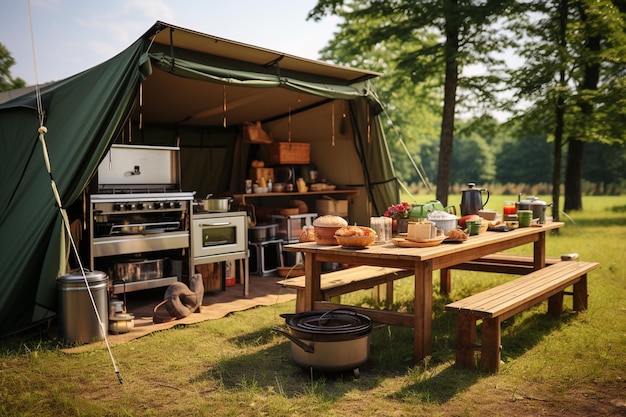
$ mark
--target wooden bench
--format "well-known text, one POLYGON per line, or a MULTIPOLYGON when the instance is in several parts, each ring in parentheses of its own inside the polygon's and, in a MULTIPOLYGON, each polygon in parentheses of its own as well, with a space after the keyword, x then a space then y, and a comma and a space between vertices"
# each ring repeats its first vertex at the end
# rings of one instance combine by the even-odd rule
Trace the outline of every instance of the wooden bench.
POLYGON ((465 368, 475 368, 474 351, 478 346, 481 353, 481 368, 488 372, 498 372, 500 364, 501 337, 500 328, 501 322, 518 313, 547 299, 548 303, 548 313, 557 316, 563 311, 563 294, 573 295, 573 311, 586 310, 588 305, 587 282, 587 273, 600 265, 595 262, 566 261, 556 263, 480 293, 446 305, 446 310, 458 313, 455 345, 456 365, 465 368), (482 320, 481 343, 477 345, 477 320, 482 320), (565 293, 565 289, 573 285, 573 293, 565 293))
MULTIPOLYGON (((451 290, 451 279, 450 270, 465 270, 483 272, 501 273, 523 275, 534 271, 534 263, 533 256, 502 253, 496 253, 479 258, 472 261, 461 263, 448 268, 445 268, 440 271, 440 294, 449 294, 451 290)), ((547 265, 551 265, 561 261, 561 258, 555 257, 546 257, 545 261, 547 265)), ((570 256, 578 256, 574 254, 570 256)))
MULTIPOLYGON (((321 274, 321 279, 320 286, 324 300, 329 301, 332 297, 363 289, 373 288, 387 283, 386 300, 388 307, 393 299, 393 281, 402 278, 413 275, 413 271, 387 267, 369 266, 364 265, 332 272, 321 274)), ((296 312, 300 312, 304 311, 303 303, 304 301, 305 279, 304 275, 279 281, 277 283, 287 288, 297 289, 296 300, 296 312)))

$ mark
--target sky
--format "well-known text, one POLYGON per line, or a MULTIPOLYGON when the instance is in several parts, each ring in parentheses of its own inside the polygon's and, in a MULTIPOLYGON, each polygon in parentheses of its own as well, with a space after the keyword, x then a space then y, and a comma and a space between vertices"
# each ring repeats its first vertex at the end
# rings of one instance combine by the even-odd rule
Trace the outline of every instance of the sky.
POLYGON ((29 85, 61 80, 103 62, 124 50, 142 35, 157 21, 161 21, 203 33, 310 59, 319 59, 319 52, 333 36, 338 22, 337 17, 326 17, 320 22, 306 21, 307 14, 317 4, 315 0, 91 0, 4 0, 0 5, 0 41, 7 49, 16 62, 10 69, 12 76, 22 78, 29 85))

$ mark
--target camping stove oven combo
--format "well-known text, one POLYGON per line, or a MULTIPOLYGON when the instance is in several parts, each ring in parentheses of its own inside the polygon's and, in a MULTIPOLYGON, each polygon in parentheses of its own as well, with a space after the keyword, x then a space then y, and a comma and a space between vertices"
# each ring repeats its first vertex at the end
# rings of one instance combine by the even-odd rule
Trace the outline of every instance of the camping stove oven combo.
POLYGON ((172 147, 113 145, 98 169, 98 194, 90 194, 90 266, 92 270, 106 271, 114 284, 112 292, 133 291, 164 286, 183 279, 183 274, 191 270, 190 243, 190 220, 194 192, 180 192, 179 148, 172 147))

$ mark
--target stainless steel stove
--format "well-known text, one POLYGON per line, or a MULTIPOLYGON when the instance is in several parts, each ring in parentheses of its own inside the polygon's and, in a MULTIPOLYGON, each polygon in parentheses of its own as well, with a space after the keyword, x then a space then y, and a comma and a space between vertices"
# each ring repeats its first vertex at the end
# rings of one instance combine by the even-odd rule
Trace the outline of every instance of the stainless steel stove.
POLYGON ((112 292, 133 291, 169 285, 188 276, 191 269, 190 246, 190 221, 194 192, 179 192, 178 148, 118 145, 114 145, 98 168, 98 193, 90 195, 89 212, 90 248, 90 259, 91 269, 107 272, 114 283, 112 292))

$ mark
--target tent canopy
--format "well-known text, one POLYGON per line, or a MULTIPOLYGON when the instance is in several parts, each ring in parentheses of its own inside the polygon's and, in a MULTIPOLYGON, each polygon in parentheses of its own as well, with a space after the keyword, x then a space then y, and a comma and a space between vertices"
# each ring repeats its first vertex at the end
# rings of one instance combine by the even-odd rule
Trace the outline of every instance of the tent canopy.
MULTIPOLYGON (((244 121, 261 120, 276 140, 306 141, 312 144, 312 157, 333 183, 358 187, 362 190, 358 220, 363 223, 370 214, 382 214, 386 206, 398 200, 398 187, 378 116, 381 106, 367 81, 379 74, 300 58, 195 32, 158 21, 153 27, 134 43, 112 59, 77 75, 40 87, 41 107, 48 132, 45 137, 53 175, 59 190, 63 207, 70 209, 83 198, 99 163, 113 142, 180 145, 184 165, 183 184, 195 191, 204 186, 203 177, 221 177, 221 191, 236 191, 246 162, 242 152, 245 147, 239 139, 239 128, 244 121), (230 143, 230 159, 212 165, 204 159, 212 143, 230 143), (223 175, 207 175, 206 169, 219 172, 223 175)), ((38 135, 39 118, 36 92, 26 91, 8 96, 9 100, 0 104, 0 169, 2 180, 0 227, 2 261, 0 267, 0 335, 19 331, 54 316, 56 309, 56 278, 67 272, 67 245, 59 209, 55 203, 38 135)))

